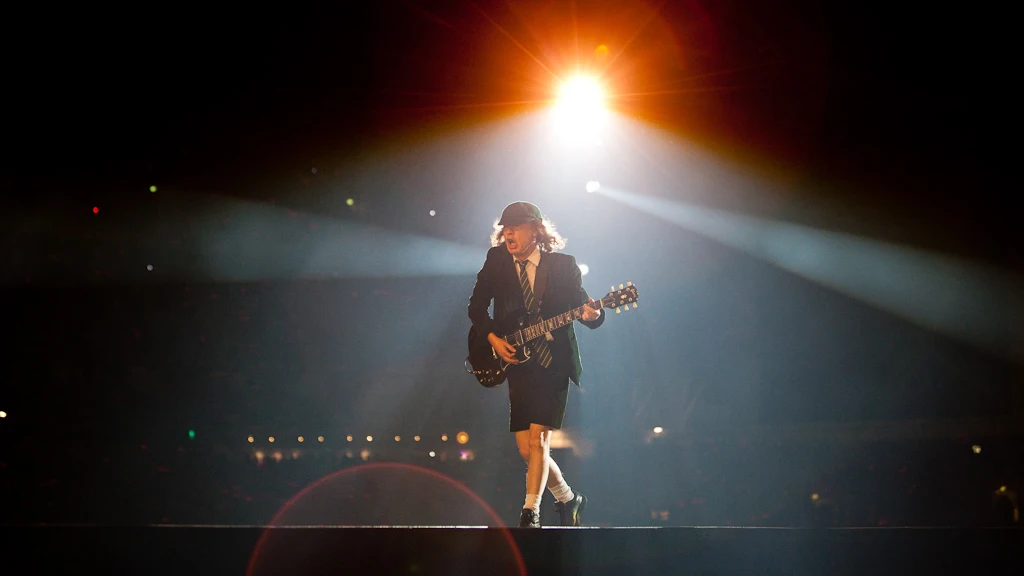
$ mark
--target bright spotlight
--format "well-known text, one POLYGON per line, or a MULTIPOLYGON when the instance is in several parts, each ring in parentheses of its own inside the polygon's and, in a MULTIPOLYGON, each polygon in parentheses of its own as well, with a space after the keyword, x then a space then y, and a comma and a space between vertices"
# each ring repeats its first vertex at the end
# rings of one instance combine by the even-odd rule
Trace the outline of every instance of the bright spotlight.
POLYGON ((589 270, 589 266, 587 264, 580 263, 578 266, 580 270, 581 275, 584 276, 588 274, 589 270))
POLYGON ((586 190, 588 193, 592 193, 600 189, 600 183, 597 181, 588 181, 586 184, 586 190))
POLYGON ((603 90, 600 84, 595 78, 583 76, 571 78, 562 83, 559 89, 558 98, 553 110, 553 116, 563 137, 580 143, 593 144, 599 140, 606 115, 603 90))
POLYGON ((973 453, 978 454, 982 453, 981 452, 981 446, 979 445, 972 445, 972 449, 973 453))
POLYGON ((660 426, 657 426, 653 428, 654 435, 655 434, 659 434, 663 433, 664 429, 660 426))

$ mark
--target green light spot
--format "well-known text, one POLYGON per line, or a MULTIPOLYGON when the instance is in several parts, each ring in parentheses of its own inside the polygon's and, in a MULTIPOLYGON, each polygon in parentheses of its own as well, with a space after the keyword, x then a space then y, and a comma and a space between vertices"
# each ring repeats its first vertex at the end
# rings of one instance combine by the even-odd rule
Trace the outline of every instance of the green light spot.
POLYGON ((190 439, 194 439, 195 437, 195 431, 193 430, 189 430, 188 433, 188 435, 190 439))
POLYGON ((154 193, 157 191, 157 187, 155 185, 151 185, 149 188, 150 192, 154 193))
POLYGON ((354 204, 354 199, 350 198, 349 197, 346 201, 346 204, 349 206, 353 206, 354 204))

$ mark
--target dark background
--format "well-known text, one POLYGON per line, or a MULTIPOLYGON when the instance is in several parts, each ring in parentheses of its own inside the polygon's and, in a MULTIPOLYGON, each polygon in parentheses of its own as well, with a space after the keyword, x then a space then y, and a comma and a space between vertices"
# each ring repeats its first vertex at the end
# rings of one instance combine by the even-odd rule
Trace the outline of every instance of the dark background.
MULTIPOLYGON (((633 279, 641 288, 641 308, 582 338, 588 382, 570 398, 569 428, 597 445, 592 462, 618 466, 655 424, 679 432, 651 462, 675 461, 692 439, 797 424, 932 421, 957 454, 974 443, 962 422, 1020 420, 1020 362, 968 345, 623 206, 597 202, 577 212, 563 190, 582 187, 599 164, 570 163, 541 190, 528 188, 515 160, 532 148, 523 138, 479 161, 475 149, 499 121, 543 107, 554 79, 577 65, 605 68, 614 110, 762 179, 775 193, 702 194, 702 204, 869 238, 1020 272, 1009 149, 1016 112, 1010 103, 1007 18, 992 9, 871 3, 611 2, 388 2, 229 7, 157 4, 135 9, 93 8, 14 9, 5 20, 4 50, 3 269, 5 363, 0 430, 8 486, 38 486, 51 479, 38 462, 108 456, 115 446, 155 445, 248 454, 247 435, 326 436, 342 454, 344 435, 432 435, 469 429, 477 452, 515 456, 505 430, 504 391, 483 391, 461 370, 472 272, 308 275, 282 251, 281 267, 226 280, 201 229, 217 219, 249 224, 230 229, 234 241, 264 237, 256 251, 299 238, 305 247, 334 245, 346 260, 373 262, 391 234, 454 242, 484 256, 491 221, 506 203, 526 197, 550 208, 579 260, 600 264, 585 281, 595 297, 608 285, 633 279), (600 43, 609 45, 613 64, 592 55, 600 43), (339 230, 357 234, 339 247, 339 230)), ((665 198, 687 201, 667 183, 688 178, 687 166, 663 163, 627 172, 665 198)), ((733 473, 754 465, 710 459, 733 473)), ((677 487, 664 485, 652 499, 672 500, 677 487)))

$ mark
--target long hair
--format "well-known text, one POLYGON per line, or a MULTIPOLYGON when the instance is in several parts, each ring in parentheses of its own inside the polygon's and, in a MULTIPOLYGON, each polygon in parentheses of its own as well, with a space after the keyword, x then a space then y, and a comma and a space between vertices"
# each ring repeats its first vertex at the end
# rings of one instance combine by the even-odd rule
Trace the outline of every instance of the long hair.
MULTIPOLYGON (((545 219, 534 223, 536 234, 538 247, 543 252, 551 253, 565 247, 566 239, 560 235, 551 221, 545 219)), ((499 219, 496 219, 493 225, 494 231, 491 236, 491 242, 492 246, 500 246, 504 241, 503 226, 498 224, 499 219)))

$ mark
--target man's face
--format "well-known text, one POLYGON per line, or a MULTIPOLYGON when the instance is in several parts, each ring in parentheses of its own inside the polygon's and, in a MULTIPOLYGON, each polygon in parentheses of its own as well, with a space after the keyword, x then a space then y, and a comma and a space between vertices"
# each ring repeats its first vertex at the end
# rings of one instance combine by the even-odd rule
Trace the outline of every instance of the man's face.
POLYGON ((534 225, 532 223, 523 225, 506 226, 502 229, 506 246, 509 252, 518 259, 524 259, 532 253, 536 245, 536 231, 534 225))

